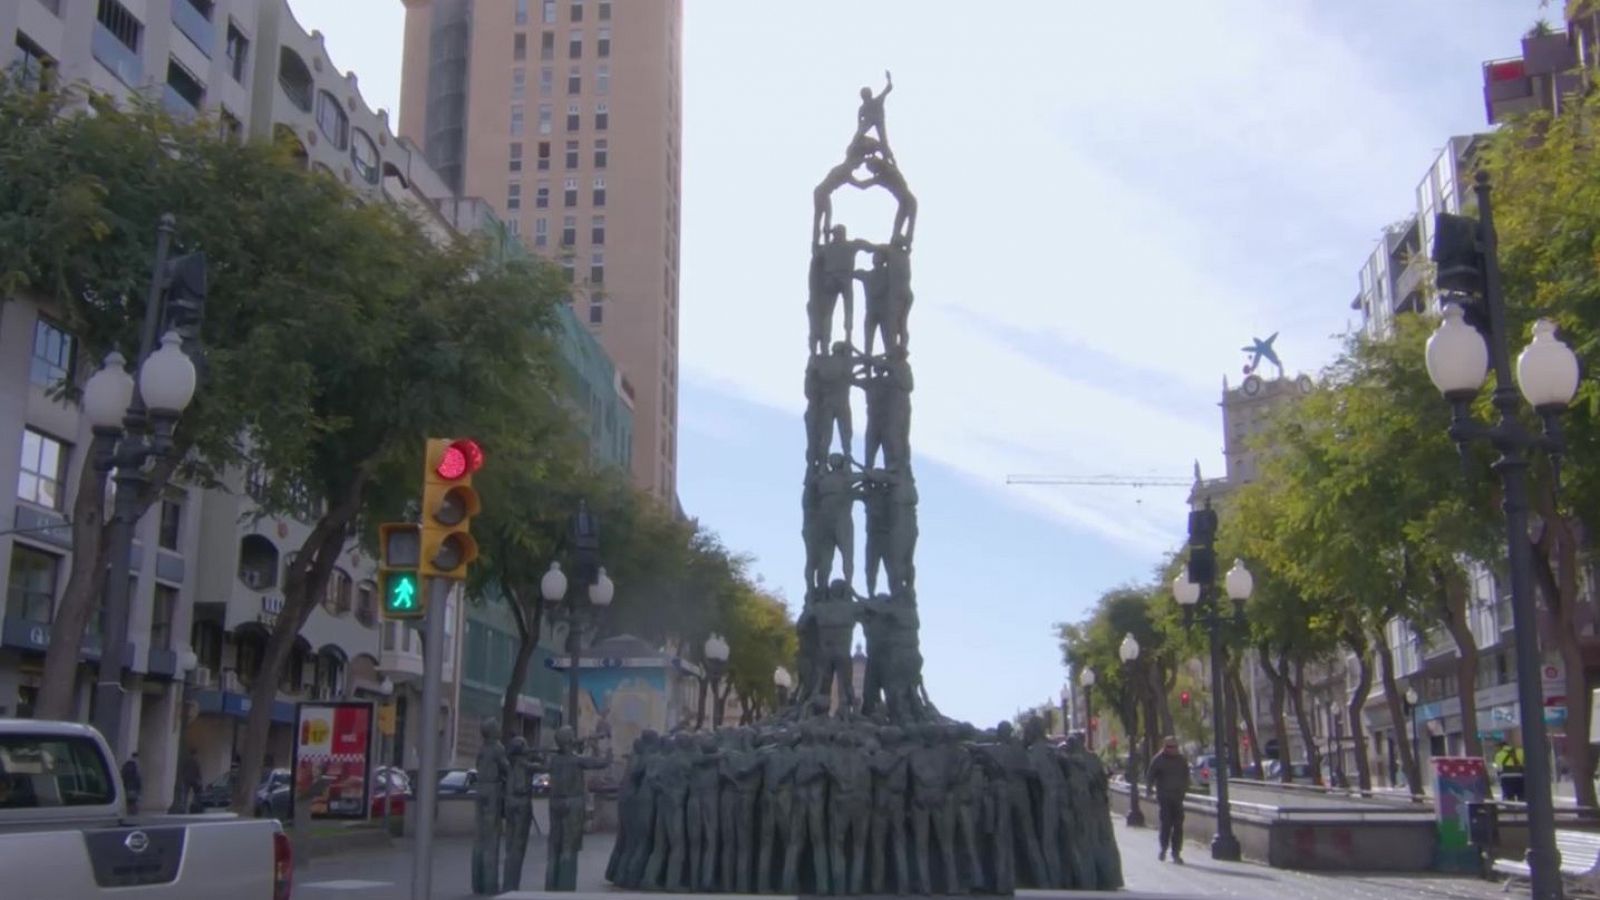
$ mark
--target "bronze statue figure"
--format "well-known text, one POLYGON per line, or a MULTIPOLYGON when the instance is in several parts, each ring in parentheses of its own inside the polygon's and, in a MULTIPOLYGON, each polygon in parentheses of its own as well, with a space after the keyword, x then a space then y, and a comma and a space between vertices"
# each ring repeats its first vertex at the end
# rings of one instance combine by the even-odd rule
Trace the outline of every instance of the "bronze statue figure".
POLYGON ((885 88, 875 96, 869 86, 860 89, 861 103, 858 111, 856 132, 853 143, 875 132, 876 146, 884 158, 892 162, 894 158, 888 144, 885 120, 885 98, 894 89, 890 72, 885 70, 885 88))
POLYGON ((549 795, 550 827, 548 836, 545 887, 546 891, 576 891, 577 859, 582 840, 586 800, 585 770, 607 768, 611 762, 611 756, 591 757, 580 755, 572 729, 563 725, 555 734, 556 752, 550 756, 550 790, 549 795))
POLYGON ((690 785, 691 754, 695 753, 693 738, 689 733, 679 733, 673 737, 670 747, 662 747, 654 774, 656 822, 652 834, 652 846, 646 865, 643 881, 648 886, 674 892, 683 892, 687 852, 685 828, 685 811, 690 785))
POLYGON ((499 893, 499 859, 504 797, 503 793, 508 773, 508 758, 500 737, 500 725, 498 717, 486 716, 480 722, 481 745, 475 760, 478 777, 475 804, 476 829, 472 857, 472 888, 474 893, 490 895, 499 893))
POLYGON ((519 735, 512 738, 507 748, 508 772, 505 800, 505 850, 504 873, 499 886, 504 891, 519 890, 531 824, 532 778, 532 755, 525 738, 519 735))
POLYGON ((697 752, 691 759, 690 785, 687 798, 686 815, 687 843, 690 867, 690 887, 694 890, 713 890, 716 886, 716 859, 719 825, 718 818, 719 806, 718 799, 720 780, 720 755, 713 735, 706 733, 698 736, 695 745, 697 752))

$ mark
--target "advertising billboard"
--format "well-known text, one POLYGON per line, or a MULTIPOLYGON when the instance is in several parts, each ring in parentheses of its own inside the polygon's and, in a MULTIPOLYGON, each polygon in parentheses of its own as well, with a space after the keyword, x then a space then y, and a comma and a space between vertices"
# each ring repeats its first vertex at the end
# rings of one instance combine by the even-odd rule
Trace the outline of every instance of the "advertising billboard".
POLYGON ((369 810, 373 749, 372 732, 374 721, 373 704, 365 702, 316 702, 297 704, 293 762, 294 784, 291 807, 302 798, 309 804, 309 815, 315 818, 366 818, 369 810))

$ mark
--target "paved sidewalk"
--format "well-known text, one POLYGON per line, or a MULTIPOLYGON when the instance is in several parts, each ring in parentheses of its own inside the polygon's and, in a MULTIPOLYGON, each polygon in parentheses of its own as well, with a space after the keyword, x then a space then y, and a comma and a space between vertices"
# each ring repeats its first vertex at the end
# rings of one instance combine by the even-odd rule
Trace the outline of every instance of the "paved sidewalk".
POLYGON ((1463 900, 1528 897, 1526 890, 1503 893, 1501 884, 1467 877, 1447 877, 1425 873, 1413 875, 1386 873, 1316 873, 1277 869, 1251 862, 1230 863, 1211 860, 1208 846, 1190 841, 1184 848, 1185 865, 1157 861, 1158 843, 1155 828, 1129 828, 1115 819, 1115 833, 1122 854, 1126 891, 1171 896, 1205 898, 1219 897, 1270 900, 1463 900))
MULTIPOLYGON (((1240 900, 1502 900, 1528 897, 1526 889, 1502 893, 1500 884, 1470 878, 1380 873, 1314 873, 1272 869, 1262 864, 1217 862, 1210 859, 1208 847, 1192 842, 1185 847, 1185 865, 1156 861, 1157 837, 1154 828, 1129 829, 1117 818, 1115 833, 1122 854, 1126 889, 1117 895, 1043 891, 1018 891, 1018 897, 1233 898, 1240 900)), ((410 897, 410 841, 396 840, 392 848, 310 860, 304 868, 297 867, 294 897, 306 900, 372 900, 410 897)), ((613 840, 611 835, 588 835, 584 839, 577 894, 543 895, 544 843, 538 835, 531 840, 524 867, 523 886, 526 892, 507 896, 517 898, 603 896, 613 900, 635 897, 666 900, 670 894, 628 894, 610 888, 601 877, 613 840)), ((433 898, 470 898, 470 840, 455 838, 435 842, 433 898)))

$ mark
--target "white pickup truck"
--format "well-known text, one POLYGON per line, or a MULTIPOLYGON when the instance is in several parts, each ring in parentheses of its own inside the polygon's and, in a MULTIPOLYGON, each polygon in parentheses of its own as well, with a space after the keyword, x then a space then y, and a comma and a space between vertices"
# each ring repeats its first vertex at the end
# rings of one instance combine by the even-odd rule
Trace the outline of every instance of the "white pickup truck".
POLYGON ((158 897, 167 900, 210 898, 288 900, 291 890, 292 860, 289 841, 275 820, 242 819, 228 813, 188 816, 128 816, 123 786, 106 742, 94 728, 76 723, 0 718, 0 874, 0 895, 29 900, 61 900, 102 897, 158 897))

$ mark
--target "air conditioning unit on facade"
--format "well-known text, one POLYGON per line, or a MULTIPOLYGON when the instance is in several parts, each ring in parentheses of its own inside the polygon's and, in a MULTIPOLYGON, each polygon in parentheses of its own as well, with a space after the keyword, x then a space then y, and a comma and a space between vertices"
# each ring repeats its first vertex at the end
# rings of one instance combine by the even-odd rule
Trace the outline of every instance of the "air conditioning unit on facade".
POLYGON ((215 673, 211 668, 203 666, 198 666, 195 670, 194 680, 197 687, 203 689, 211 689, 215 687, 216 682, 215 673))

